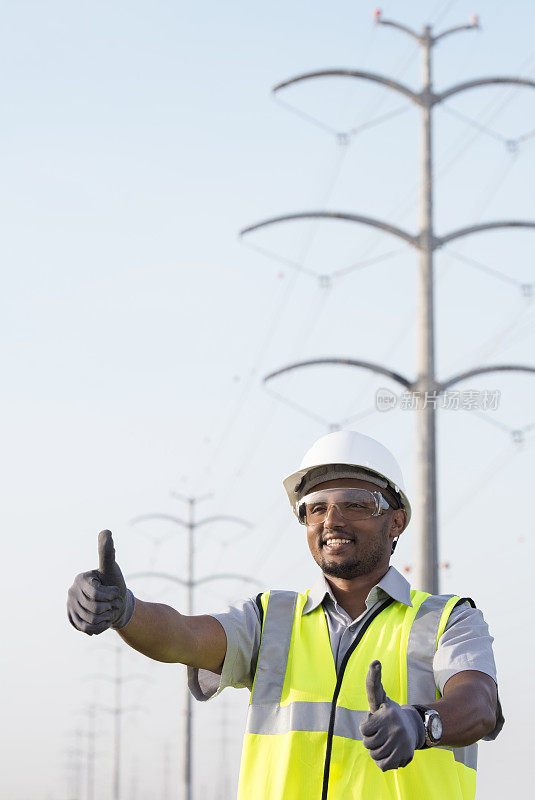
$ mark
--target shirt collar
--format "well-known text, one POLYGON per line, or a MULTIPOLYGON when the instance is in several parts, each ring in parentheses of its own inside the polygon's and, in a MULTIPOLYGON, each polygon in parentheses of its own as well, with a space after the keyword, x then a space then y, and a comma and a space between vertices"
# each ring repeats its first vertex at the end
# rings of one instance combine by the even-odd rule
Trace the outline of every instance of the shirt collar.
MULTIPOLYGON (((371 589, 366 600, 366 604, 367 608, 371 607, 379 598, 387 596, 408 606, 412 606, 410 594, 410 583, 391 565, 387 572, 375 586, 371 589)), ((308 597, 303 610, 303 615, 307 614, 316 608, 328 597, 336 604, 336 600, 329 584, 322 573, 309 592, 308 597)))

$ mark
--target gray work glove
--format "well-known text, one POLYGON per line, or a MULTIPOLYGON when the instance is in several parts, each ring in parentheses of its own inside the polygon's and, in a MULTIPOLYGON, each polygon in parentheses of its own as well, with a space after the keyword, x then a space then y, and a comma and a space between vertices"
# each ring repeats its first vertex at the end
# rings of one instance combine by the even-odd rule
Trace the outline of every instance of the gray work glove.
POLYGON ((425 726, 417 710, 409 705, 401 706, 387 697, 381 682, 381 661, 374 661, 370 666, 366 680, 366 688, 370 710, 367 720, 360 724, 360 730, 363 736, 363 743, 378 766, 383 772, 405 766, 412 760, 415 750, 423 747, 425 743, 425 726))
POLYGON ((129 623, 135 607, 135 599, 131 591, 127 589, 121 570, 115 561, 115 553, 112 536, 110 530, 104 530, 99 533, 98 542, 99 568, 94 570, 77 575, 68 593, 67 610, 69 620, 76 629, 91 635, 101 633, 109 628, 121 629, 129 623))

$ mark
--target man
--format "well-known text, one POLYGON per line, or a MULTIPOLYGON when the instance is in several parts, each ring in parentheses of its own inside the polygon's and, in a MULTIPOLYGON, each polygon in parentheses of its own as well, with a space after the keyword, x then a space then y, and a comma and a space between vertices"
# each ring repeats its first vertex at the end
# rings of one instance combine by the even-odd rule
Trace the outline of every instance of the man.
POLYGON ((99 537, 100 569, 78 575, 69 593, 68 612, 71 624, 91 635, 113 626, 129 645, 155 660, 188 664, 190 690, 198 700, 207 700, 227 686, 250 688, 251 694, 240 774, 239 798, 259 800, 336 800, 374 798, 381 800, 474 800, 477 740, 495 737, 504 723, 497 697, 496 672, 488 627, 471 601, 454 596, 433 596, 411 589, 406 579, 389 564, 390 556, 412 513, 399 465, 385 446, 365 435, 343 430, 320 438, 306 454, 299 470, 283 481, 294 512, 307 531, 308 548, 323 573, 311 591, 303 593, 272 591, 229 608, 224 614, 187 617, 167 606, 134 600, 115 561, 111 533, 104 530, 99 537))

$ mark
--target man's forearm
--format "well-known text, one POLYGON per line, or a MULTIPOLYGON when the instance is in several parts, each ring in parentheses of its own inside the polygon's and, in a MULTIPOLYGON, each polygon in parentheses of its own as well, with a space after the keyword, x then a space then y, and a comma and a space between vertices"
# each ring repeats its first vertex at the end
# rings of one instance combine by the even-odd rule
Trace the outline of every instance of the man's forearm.
POLYGON ((191 635, 187 622, 188 618, 169 606, 162 604, 145 602, 136 598, 136 603, 134 613, 128 625, 118 632, 122 639, 132 647, 148 657, 159 661, 173 663, 173 662, 188 663, 188 658, 191 654, 191 635))
POLYGON ((467 671, 459 673, 451 678, 445 686, 444 695, 441 699, 427 705, 439 712, 443 725, 443 734, 439 744, 453 746, 467 746, 477 741, 494 729, 496 718, 497 691, 495 683, 490 677, 476 671, 467 671))
POLYGON ((128 625, 117 631, 122 639, 133 648, 152 659, 169 663, 180 663, 209 670, 216 672, 220 671, 226 652, 226 636, 222 626, 216 619, 208 615, 192 616, 183 615, 171 607, 163 604, 145 602, 136 598, 134 613, 128 625))

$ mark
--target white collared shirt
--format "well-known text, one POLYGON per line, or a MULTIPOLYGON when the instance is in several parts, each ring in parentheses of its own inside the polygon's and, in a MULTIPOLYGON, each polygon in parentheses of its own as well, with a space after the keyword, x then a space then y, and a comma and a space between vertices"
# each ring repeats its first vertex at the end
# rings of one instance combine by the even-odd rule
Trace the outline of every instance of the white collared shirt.
POLYGON ((303 615, 312 612, 319 604, 323 605, 328 626, 331 646, 337 672, 340 666, 345 654, 358 634, 364 623, 376 606, 386 599, 391 598, 408 606, 412 606, 410 595, 410 584, 392 565, 387 572, 381 579, 370 591, 365 601, 366 609, 361 615, 354 619, 337 603, 329 583, 322 573, 309 592, 307 601, 303 610, 303 615))
MULTIPOLYGON (((227 649, 221 675, 204 670, 188 667, 188 683, 190 691, 197 700, 206 701, 217 695, 227 686, 251 689, 259 651, 261 631, 260 614, 254 597, 230 606, 224 612, 213 614, 225 630, 227 641, 227 649)), ((433 668, 436 686, 441 694, 446 683, 453 675, 466 670, 475 670, 488 674, 497 683, 495 662, 492 647, 493 640, 481 611, 465 603, 452 611, 445 630, 439 640, 433 663, 433 668)), ((322 573, 310 591, 303 613, 308 613, 321 603, 327 620, 332 651, 337 669, 364 622, 378 603, 388 597, 410 606, 410 583, 391 565, 386 574, 370 591, 366 600, 366 610, 354 621, 338 604, 326 579, 322 573)))

